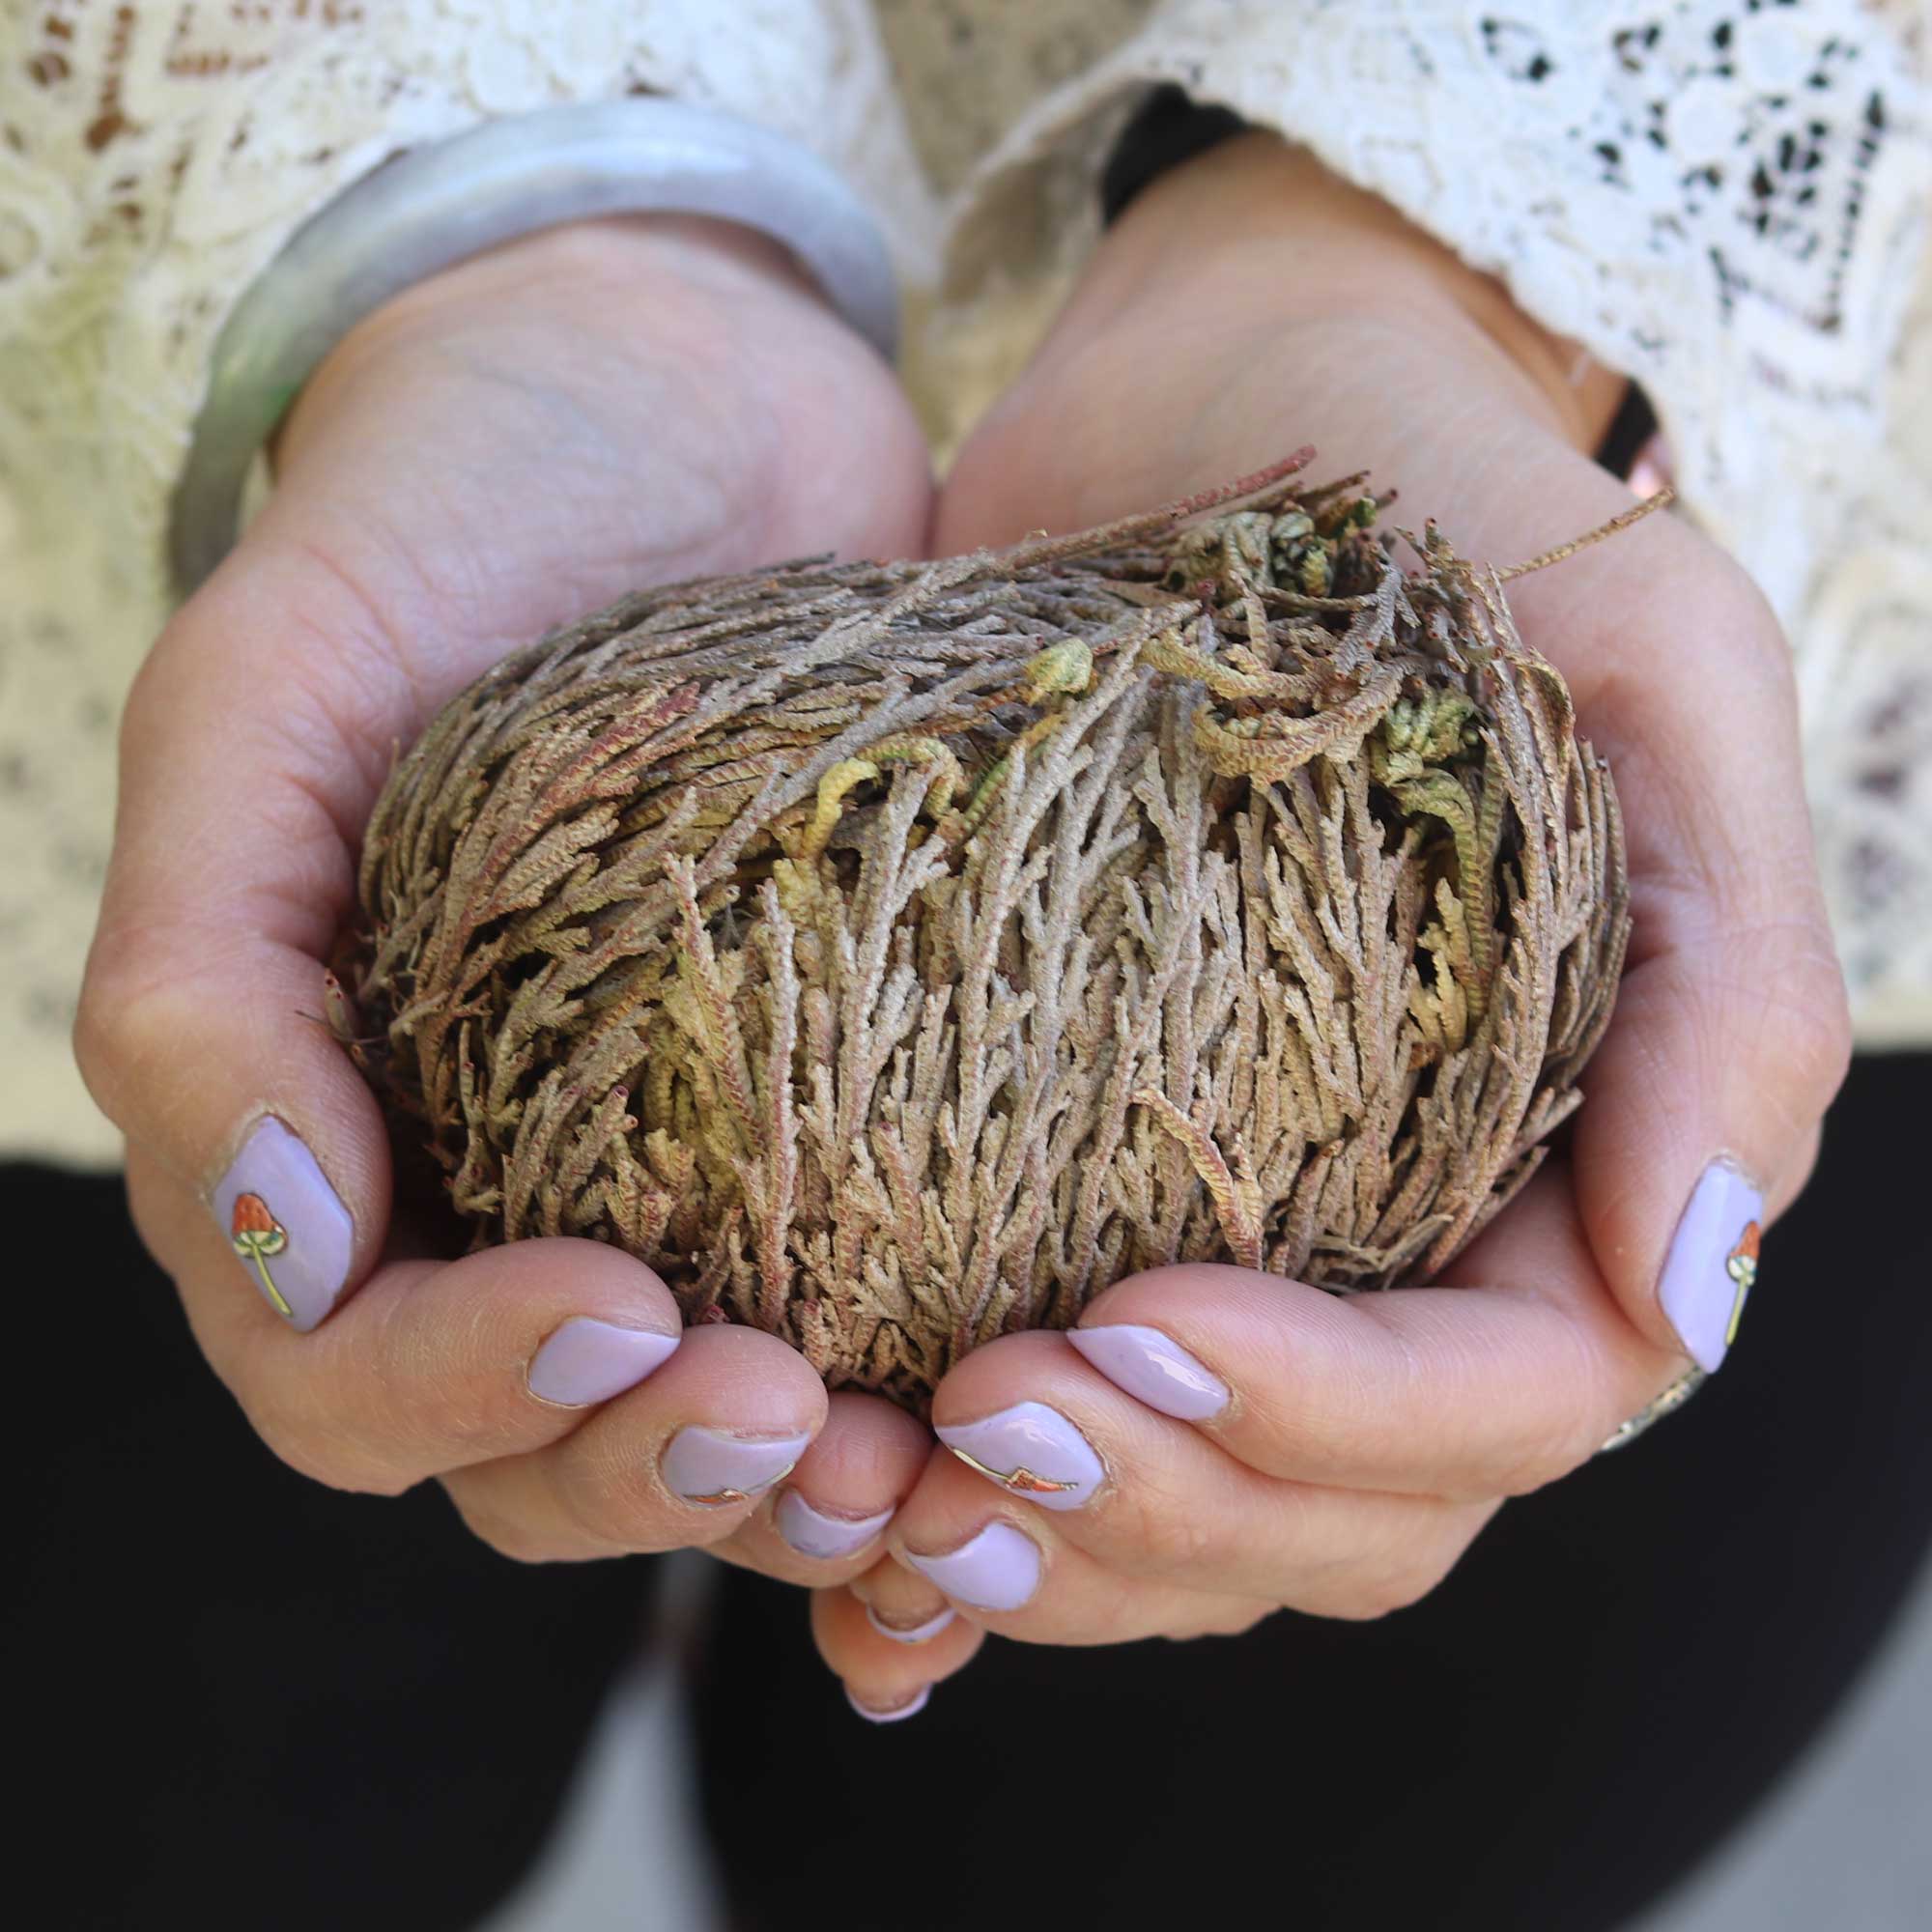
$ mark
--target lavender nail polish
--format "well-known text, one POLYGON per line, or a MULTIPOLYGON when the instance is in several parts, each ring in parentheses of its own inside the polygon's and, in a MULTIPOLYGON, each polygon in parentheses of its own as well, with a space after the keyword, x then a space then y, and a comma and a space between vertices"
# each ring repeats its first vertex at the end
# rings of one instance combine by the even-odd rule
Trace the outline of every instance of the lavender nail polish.
POLYGON ((541 1401, 560 1406, 583 1406, 603 1402, 640 1383, 675 1352, 681 1338, 656 1331, 630 1328, 588 1318, 574 1318, 564 1322, 543 1343, 527 1366, 526 1382, 531 1394, 541 1401))
POLYGON ((951 1625, 956 1619, 956 1611, 949 1605, 943 1608, 935 1615, 913 1627, 898 1628, 882 1621, 870 1605, 866 1605, 867 1620, 876 1633, 893 1641, 907 1644, 918 1644, 930 1640, 951 1625))
POLYGON ((661 1467, 665 1482, 673 1492, 693 1503, 723 1507, 744 1503, 781 1478, 796 1463, 811 1439, 808 1434, 760 1438, 743 1437, 697 1426, 687 1426, 673 1436, 664 1452, 661 1467))
POLYGON ((879 1710, 861 1703, 848 1689, 846 1692, 847 1700, 854 1712, 868 1721, 881 1724, 895 1722, 914 1717, 925 1708, 929 1699, 931 1686, 921 1689, 909 1701, 889 1709, 879 1710))
POLYGON ((1030 1537, 1009 1524, 996 1520, 955 1550, 939 1555, 921 1555, 907 1550, 905 1560, 949 1595, 976 1608, 993 1611, 1017 1610, 1037 1589, 1041 1571, 1040 1552, 1030 1537))
POLYGON ((1230 1390, 1220 1379, 1162 1333, 1147 1326, 1109 1323, 1066 1331, 1066 1339, 1094 1369, 1125 1393, 1164 1415, 1186 1421, 1204 1420, 1220 1412, 1230 1401, 1230 1390))
POLYGON ((824 1561, 848 1556, 869 1542, 890 1522, 895 1512, 893 1508, 857 1520, 829 1516, 813 1508, 797 1490, 788 1490, 781 1498, 774 1512, 775 1524, 782 1540, 800 1554, 824 1561))
POLYGON ((1660 1301, 1688 1352, 1706 1372, 1716 1372, 1735 1339, 1747 1298, 1755 1281, 1763 1203, 1761 1192, 1728 1160, 1719 1159, 1705 1169, 1677 1226, 1660 1282, 1660 1301))
POLYGON ((298 1332, 310 1332, 327 1316, 346 1287, 353 1250, 353 1224, 349 1213, 303 1142, 279 1120, 265 1116, 254 1127, 211 1198, 213 1214, 259 1292, 298 1332))
POLYGON ((1059 1411, 1036 1402, 1024 1402, 971 1424, 937 1427, 934 1433, 949 1449, 1004 1489, 1048 1509, 1066 1510, 1082 1507, 1090 1498, 1106 1473, 1095 1453, 1078 1430, 1059 1411))

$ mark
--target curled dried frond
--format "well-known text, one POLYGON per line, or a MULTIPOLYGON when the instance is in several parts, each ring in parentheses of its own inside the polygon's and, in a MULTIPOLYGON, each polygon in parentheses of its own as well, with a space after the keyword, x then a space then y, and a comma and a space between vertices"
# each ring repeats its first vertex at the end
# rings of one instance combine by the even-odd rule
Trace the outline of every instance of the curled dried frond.
POLYGON ((612 1241, 650 1263, 680 1294, 688 1318, 751 1321, 797 1344, 830 1381, 881 1389, 918 1407, 958 1354, 1007 1330, 1071 1321, 1087 1299, 1125 1272, 1186 1259, 1232 1259, 1341 1291, 1383 1287, 1440 1268, 1528 1178, 1608 1016, 1628 929, 1621 828, 1605 767, 1577 736, 1563 681, 1515 633, 1496 576, 1464 563, 1432 530, 1405 576, 1359 479, 1305 490, 1274 473, 1234 507, 1189 526, 1199 502, 1087 534, 934 564, 800 565, 641 593, 507 660, 449 704, 393 775, 365 839, 352 1050, 435 1154, 480 1242, 565 1233, 612 1241))

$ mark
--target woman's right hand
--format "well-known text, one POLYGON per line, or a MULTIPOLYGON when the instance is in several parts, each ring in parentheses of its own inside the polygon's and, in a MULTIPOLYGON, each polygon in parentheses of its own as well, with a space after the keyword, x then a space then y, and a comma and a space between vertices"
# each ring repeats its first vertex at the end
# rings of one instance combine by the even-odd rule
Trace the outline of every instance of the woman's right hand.
POLYGON ((356 327, 315 374, 281 432, 276 491, 231 555, 167 626, 136 682, 125 717, 116 842, 76 1029, 76 1053, 93 1094, 127 1135, 130 1202, 143 1237, 177 1283, 200 1347, 271 1449, 327 1485, 389 1494, 438 1476, 479 1536, 519 1559, 578 1558, 699 1544, 788 1579, 824 1585, 856 1574, 929 1456, 928 1432, 882 1400, 828 1394, 801 1355, 770 1334, 724 1324, 682 1332, 673 1296, 642 1263, 588 1239, 536 1240, 446 1262, 403 1257, 391 1236, 391 1160, 378 1103, 324 1027, 324 958, 352 909, 358 835, 391 762, 447 697, 508 650, 643 584, 817 551, 890 556, 922 550, 931 495, 925 447, 889 370, 829 309, 775 244, 721 223, 649 217, 549 230, 426 280, 356 327))

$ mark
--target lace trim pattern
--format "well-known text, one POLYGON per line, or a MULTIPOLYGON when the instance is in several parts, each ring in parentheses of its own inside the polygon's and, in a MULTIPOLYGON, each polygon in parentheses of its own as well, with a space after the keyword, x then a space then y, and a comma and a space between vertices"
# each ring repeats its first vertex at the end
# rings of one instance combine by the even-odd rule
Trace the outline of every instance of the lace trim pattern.
POLYGON ((123 696, 165 610, 164 509, 206 383, 211 345, 231 304, 305 217, 398 150, 544 106, 650 92, 737 113, 810 147, 863 191, 910 277, 924 274, 935 225, 866 0, 738 0, 726 24, 709 0, 620 7, 599 0, 43 0, 0 11, 0 847, 11 855, 0 901, 0 1145, 80 1158, 113 1158, 119 1145, 78 1084, 67 1039, 111 833, 115 724, 123 696))

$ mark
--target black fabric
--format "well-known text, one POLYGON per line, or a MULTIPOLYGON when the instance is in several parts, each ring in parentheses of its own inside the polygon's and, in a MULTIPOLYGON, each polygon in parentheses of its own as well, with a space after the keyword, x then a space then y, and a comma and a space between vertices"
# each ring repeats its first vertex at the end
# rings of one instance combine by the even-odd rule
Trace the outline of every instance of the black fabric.
POLYGON ((296 1475, 268 1454, 195 1350, 172 1290, 135 1239, 118 1181, 0 1166, 0 1221, 36 1260, 7 1271, 14 1570, 5 1594, 8 1760, 27 1798, 11 1808, 16 1885, 58 1903, 36 1922, 67 1928, 200 1928, 202 1932, 460 1932, 512 1887, 540 1847, 611 1678, 637 1652, 648 1599, 647 1562, 520 1569, 477 1545, 433 1484, 395 1501, 335 1493, 296 1475))
POLYGON ((1251 125, 1228 108, 1196 103, 1179 85, 1165 85, 1154 88, 1125 127, 1100 175, 1099 193, 1103 222, 1110 224, 1161 174, 1238 134, 1251 130, 1251 125))
POLYGON ((1638 454, 1659 426, 1654 408, 1644 391, 1635 383, 1629 383, 1616 414, 1594 460, 1622 479, 1629 476, 1638 454))
MULTIPOLYGON (((1504 1512, 1447 1583, 1422 1605, 1369 1626, 1280 1615, 1243 1639, 1060 1652, 995 1643, 912 1722, 878 1730, 854 1719, 810 1649, 798 1594, 728 1570, 696 1684, 702 1793, 742 1932, 780 1932, 824 1907, 853 1928, 1215 1924, 1249 1898, 1304 1931, 1612 1932, 1748 1813, 1842 1697, 1925 1557, 1932 1479, 1932 1297, 1924 1293, 1932 1238, 1916 1213, 1931 1056, 1861 1061, 1831 1125, 1819 1182, 1774 1235, 1734 1360, 1687 1408, 1629 1449, 1504 1512)), ((12 1816, 18 1888, 55 1886, 62 1927, 456 1932, 509 1888, 535 1853, 607 1685, 636 1649, 651 1573, 646 1562, 521 1570, 473 1547, 434 1487, 396 1502, 332 1495, 274 1463, 195 1354, 167 1285, 138 1250, 113 1183, 0 1169, 0 1209, 31 1263, 9 1274, 14 1573, 6 1599, 10 1756, 30 1787, 12 1816)))

